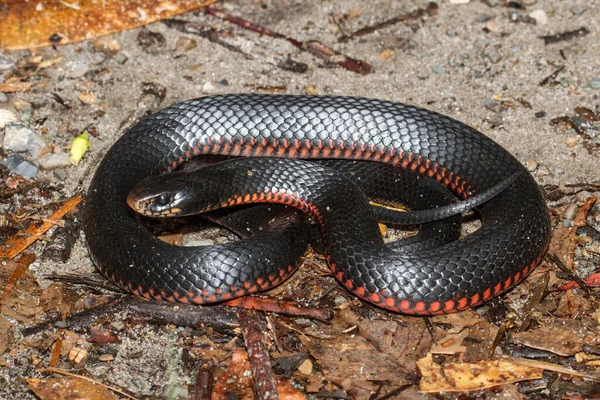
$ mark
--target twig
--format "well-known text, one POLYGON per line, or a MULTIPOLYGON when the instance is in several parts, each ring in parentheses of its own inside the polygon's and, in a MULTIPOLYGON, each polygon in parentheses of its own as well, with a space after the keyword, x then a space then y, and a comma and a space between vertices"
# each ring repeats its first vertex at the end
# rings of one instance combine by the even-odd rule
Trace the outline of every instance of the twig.
MULTIPOLYGON (((0 250, 0 258, 12 259, 41 237, 46 232, 55 225, 53 222, 45 222, 38 226, 32 223, 27 229, 19 231, 18 233, 6 241, 0 250)), ((55 221, 59 220, 76 207, 82 200, 81 196, 77 195, 69 200, 53 213, 49 219, 51 221, 55 221)))
POLYGON ((277 387, 270 360, 269 354, 264 342, 262 321, 254 310, 239 310, 238 317, 242 331, 246 348, 247 349, 255 383, 256 393, 259 399, 272 400, 278 400, 277 387))
POLYGON ((430 2, 426 8, 420 8, 409 13, 400 15, 371 26, 364 27, 354 32, 339 38, 339 42, 345 42, 352 39, 370 34, 376 31, 396 24, 400 22, 415 20, 427 15, 434 15, 437 13, 438 5, 434 2, 430 2))
POLYGON ((331 311, 325 308, 308 308, 300 306, 292 302, 272 299, 267 299, 247 296, 228 301, 223 304, 228 306, 272 312, 287 315, 304 317, 314 319, 325 322, 331 318, 331 311))
POLYGON ((239 17, 233 16, 209 7, 204 10, 210 15, 224 20, 237 25, 245 29, 267 36, 288 41, 292 45, 301 50, 309 53, 328 62, 333 63, 350 71, 365 75, 371 72, 371 66, 365 61, 352 58, 340 53, 325 45, 317 41, 307 41, 303 42, 255 24, 239 17))

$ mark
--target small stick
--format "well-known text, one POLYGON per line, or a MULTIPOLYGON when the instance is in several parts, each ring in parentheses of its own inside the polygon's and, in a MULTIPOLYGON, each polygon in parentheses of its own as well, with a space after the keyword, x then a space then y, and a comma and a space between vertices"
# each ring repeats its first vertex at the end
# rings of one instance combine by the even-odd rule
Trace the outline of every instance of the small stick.
POLYGON ((371 65, 364 61, 352 58, 340 53, 325 45, 317 41, 309 41, 303 42, 255 24, 242 18, 230 15, 206 6, 205 10, 210 15, 224 20, 239 26, 245 29, 267 36, 285 40, 300 50, 305 51, 317 57, 333 63, 348 70, 365 75, 371 72, 371 65))
POLYGON ((254 379, 256 393, 259 399, 270 400, 279 400, 276 382, 273 372, 267 348, 264 341, 263 332, 263 323, 255 311, 251 310, 239 310, 238 317, 242 331, 246 348, 247 349, 254 379))

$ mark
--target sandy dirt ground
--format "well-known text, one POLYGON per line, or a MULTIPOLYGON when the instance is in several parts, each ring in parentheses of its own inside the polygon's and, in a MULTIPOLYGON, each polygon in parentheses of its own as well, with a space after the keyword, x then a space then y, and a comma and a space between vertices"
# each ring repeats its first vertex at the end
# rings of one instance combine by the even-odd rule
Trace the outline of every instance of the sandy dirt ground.
MULTIPOLYGON (((528 167, 541 185, 600 184, 600 134, 596 128, 583 133, 564 123, 552 123, 556 117, 575 117, 577 106, 598 112, 600 104, 600 1, 533 0, 518 2, 523 8, 506 7, 503 2, 473 0, 465 5, 439 0, 435 14, 387 26, 360 37, 352 37, 353 32, 428 5, 426 1, 295 1, 243 0, 219 2, 214 7, 301 41, 317 40, 345 55, 368 62, 373 70, 364 75, 341 68, 300 50, 284 40, 254 33, 204 13, 188 13, 177 17, 221 32, 222 44, 159 22, 143 28, 163 37, 165 43, 142 45, 139 37, 142 27, 109 36, 121 45, 118 54, 108 56, 94 49, 92 41, 36 50, 45 60, 61 56, 65 60, 45 70, 44 86, 25 93, 10 94, 0 107, 22 113, 14 104, 19 99, 38 104, 27 124, 42 133, 46 143, 66 148, 76 132, 93 129, 98 135, 90 138, 91 148, 77 167, 66 167, 66 178, 62 182, 55 172, 41 170, 35 179, 64 185, 59 192, 64 198, 86 191, 99 159, 123 132, 122 125, 143 114, 139 107, 163 107, 179 101, 210 94, 243 92, 362 96, 414 104, 443 113, 475 127, 505 147, 528 167), (590 32, 546 45, 541 37, 574 30, 584 27, 590 32), (165 99, 147 101, 142 92, 147 82, 165 89, 165 99), (309 67, 303 72, 288 71, 276 65, 288 57, 309 67), (86 104, 77 98, 83 92, 97 93, 97 99, 86 104), (67 109, 51 98, 53 92, 69 103, 67 109), (347 41, 339 41, 344 35, 352 36, 347 41)), ((115 361, 88 366, 93 376, 142 396, 184 398, 195 376, 182 356, 181 327, 138 326, 122 338, 115 361)), ((39 259, 29 267, 44 287, 50 283, 42 278, 52 273, 94 273, 83 235, 75 245, 68 263, 39 259)), ((12 368, 0 368, 0 398, 33 398, 20 377, 36 377, 40 372, 24 357, 7 357, 4 362, 12 368)), ((32 56, 29 50, 0 53, 19 64, 32 56)), ((26 197, 26 193, 7 200, 3 212, 9 212, 26 197)), ((44 245, 39 242, 32 249, 39 253, 44 245)))

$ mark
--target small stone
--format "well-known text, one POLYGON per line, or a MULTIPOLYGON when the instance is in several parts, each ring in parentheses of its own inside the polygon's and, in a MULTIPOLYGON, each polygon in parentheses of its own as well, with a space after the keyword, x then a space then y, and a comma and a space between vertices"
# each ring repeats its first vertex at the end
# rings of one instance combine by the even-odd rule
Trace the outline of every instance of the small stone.
POLYGON ((310 95, 316 95, 317 93, 317 86, 314 84, 308 84, 304 89, 305 94, 310 95))
POLYGON ((518 22, 521 17, 520 13, 517 11, 510 11, 508 17, 511 22, 518 22))
POLYGON ((499 105, 495 100, 491 99, 486 99, 484 103, 485 108, 486 108, 492 111, 497 112, 499 109, 499 105))
POLYGON ((181 37, 177 40, 176 47, 176 54, 181 54, 185 52, 189 51, 197 47, 197 42, 194 40, 190 38, 186 37, 181 37))
POLYGON ((114 58, 115 61, 119 64, 124 64, 128 59, 128 58, 123 52, 119 52, 114 58))
POLYGON ((592 78, 588 83, 588 86, 594 89, 600 89, 600 77, 594 77, 596 78, 592 78))
POLYGON ((559 167, 558 166, 555 170, 555 174, 557 175, 561 175, 565 173, 565 170, 563 168, 559 167))
POLYGON ((396 54, 394 50, 388 49, 383 51, 379 54, 379 57, 384 61, 390 61, 395 59, 396 58, 396 54))
POLYGON ((348 301, 345 297, 341 296, 336 296, 333 300, 334 304, 338 305, 338 306, 342 304, 348 303, 348 301))
POLYGON ((27 110, 32 108, 32 104, 24 100, 20 99, 16 98, 18 99, 14 99, 13 104, 14 107, 19 111, 27 110))
POLYGON ((439 74, 445 73, 445 68, 443 64, 437 64, 433 66, 432 69, 433 72, 439 74))
POLYGON ((500 31, 502 27, 502 25, 499 21, 493 20, 488 20, 486 24, 486 28, 491 32, 496 33, 500 31))
POLYGON ((62 152, 57 153, 51 153, 43 155, 39 159, 40 168, 44 170, 53 170, 59 168, 63 168, 70 167, 71 163, 69 154, 62 152))
POLYGON ((475 21, 479 23, 482 23, 490 21, 493 17, 491 15, 487 14, 480 14, 476 17, 475 21))
POLYGON ((570 136, 565 139, 565 143, 567 146, 568 147, 574 147, 578 144, 579 138, 578 136, 570 136))
POLYGON ((55 321, 53 325, 58 328, 59 328, 63 329, 68 328, 69 325, 68 322, 64 321, 55 321))
POLYGON ((103 53, 111 57, 118 53, 121 49, 119 43, 113 38, 109 36, 103 36, 98 38, 94 42, 94 47, 95 51, 103 53))
POLYGON ((5 128, 6 124, 13 123, 18 121, 16 114, 10 110, 4 109, 0 109, 0 129, 5 128))
POLYGON ((548 167, 544 165, 542 165, 537 169, 536 174, 538 176, 546 176, 550 174, 550 171, 548 167))
POLYGON ((306 375, 311 375, 313 371, 313 366, 312 362, 308 359, 306 359, 298 368, 298 370, 301 374, 306 375))
POLYGON ((565 209, 563 213, 563 216, 565 219, 572 220, 576 217, 579 207, 575 204, 569 204, 565 209))
POLYGON ((497 127, 502 125, 503 121, 502 117, 501 115, 497 113, 498 114, 494 114, 488 118, 487 119, 487 120, 491 127, 497 127))
POLYGON ((68 176, 68 174, 66 170, 61 168, 58 168, 53 171, 53 175, 60 181, 62 182, 66 180, 68 176))
POLYGON ((423 80, 427 79, 430 75, 430 73, 428 70, 424 69, 420 69, 417 73, 417 77, 422 80, 423 80))
POLYGON ((499 62, 502 58, 501 54, 498 51, 495 47, 489 47, 485 53, 485 56, 494 64, 499 62))
POLYGON ((586 5, 582 4, 572 4, 570 8, 571 13, 575 15, 580 15, 584 13, 588 8, 586 5))
POLYGON ((22 123, 8 123, 5 127, 5 133, 3 141, 3 147, 6 152, 26 152, 35 158, 46 145, 43 138, 30 128, 22 123))
POLYGON ((15 63, 13 60, 6 56, 2 54, 0 54, 0 70, 8 70, 12 69, 15 65, 15 63))
POLYGON ((484 3, 490 7, 495 7, 499 5, 500 4, 500 0, 483 0, 484 3))
POLYGON ((542 118, 546 116, 548 114, 544 111, 539 111, 534 114, 536 118, 542 118))
POLYGON ((203 93, 210 94, 219 92, 217 86, 213 83, 209 81, 208 81, 203 84, 202 89, 201 89, 203 93))
POLYGON ((114 356, 112 354, 106 353, 104 354, 100 354, 102 355, 98 356, 98 360, 101 361, 105 362, 112 361, 114 360, 114 356))
POLYGON ((78 95, 78 98, 82 103, 90 105, 90 104, 94 104, 96 103, 98 98, 98 94, 93 92, 83 92, 78 95))
POLYGON ((81 64, 76 64, 71 70, 69 76, 72 79, 76 79, 81 78, 86 75, 89 71, 90 69, 88 65, 84 63, 79 63, 81 64))
POLYGON ((469 0, 449 0, 450 4, 461 5, 467 4, 471 1, 469 0))
POLYGON ((8 97, 6 93, 2 92, 0 92, 0 103, 7 103, 8 101, 8 97))
POLYGON ((458 35, 458 34, 455 30, 449 29, 446 31, 446 35, 449 37, 457 37, 458 35))
POLYGON ((526 169, 530 172, 534 172, 538 167, 538 163, 536 160, 530 159, 526 161, 525 164, 526 169))
POLYGON ((543 25, 547 24, 548 20, 547 14, 546 14, 544 10, 539 9, 532 11, 528 16, 535 20, 537 25, 543 25))
POLYGON ((33 178, 37 175, 38 171, 37 167, 28 161, 18 154, 14 154, 1 161, 3 165, 8 169, 10 174, 16 174, 28 179, 33 178))

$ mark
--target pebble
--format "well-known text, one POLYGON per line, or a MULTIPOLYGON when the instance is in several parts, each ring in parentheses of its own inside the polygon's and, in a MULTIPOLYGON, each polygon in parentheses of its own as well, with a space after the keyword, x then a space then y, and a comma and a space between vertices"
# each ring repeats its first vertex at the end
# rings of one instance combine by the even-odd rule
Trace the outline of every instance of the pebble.
POLYGON ((530 17, 536 21, 536 24, 543 25, 547 24, 548 20, 548 19, 547 15, 544 10, 539 9, 533 11, 529 14, 529 18, 530 17))
POLYGON ((123 64, 128 60, 128 58, 123 52, 119 52, 114 58, 114 59, 117 63, 122 65, 123 64))
POLYGON ((483 0, 484 3, 490 7, 495 7, 499 5, 500 4, 500 0, 483 0))
POLYGON ((8 70, 12 69, 15 65, 15 63, 13 60, 6 56, 2 54, 0 54, 0 70, 8 70))
POLYGON ((30 128, 22 123, 10 123, 5 125, 5 133, 2 146, 6 152, 28 152, 31 156, 36 157, 39 153, 46 145, 43 138, 30 128))
POLYGON ((111 57, 118 53, 121 49, 119 43, 113 38, 109 36, 103 36, 98 38, 94 42, 94 47, 95 51, 103 53, 111 57))
POLYGON ((58 328, 64 329, 69 327, 69 326, 68 322, 64 321, 55 321, 53 325, 58 328))
POLYGON ((536 118, 542 118, 546 116, 548 114, 544 111, 539 111, 534 114, 536 118))
POLYGON ((475 21, 479 23, 482 23, 490 21, 493 17, 491 15, 487 14, 480 14, 476 17, 475 21))
POLYGON ((503 58, 495 47, 490 47, 485 51, 485 56, 494 64, 498 62, 503 58))
POLYGON ((98 94, 93 92, 83 92, 78 95, 78 98, 82 103, 87 104, 94 104, 96 103, 98 98, 98 94))
POLYGON ((469 0, 449 0, 450 4, 460 5, 465 4, 467 4, 471 1, 469 0))
POLYGON ((89 71, 90 69, 88 65, 83 63, 79 64, 76 64, 71 70, 69 76, 72 79, 76 79, 81 78, 86 75, 89 71))
POLYGON ((594 89, 600 89, 600 77, 594 77, 596 78, 592 78, 588 83, 588 86, 594 89))
POLYGON ((201 89, 203 93, 210 94, 219 92, 217 86, 213 83, 209 81, 208 81, 203 84, 202 89, 201 89))
POLYGON ((579 138, 578 136, 569 136, 565 139, 564 143, 568 146, 566 147, 574 147, 578 144, 579 138))
POLYGON ((0 92, 0 103, 7 103, 8 101, 8 97, 6 93, 2 92, 0 92))
POLYGON ((575 204, 569 204, 565 209, 563 213, 563 216, 565 219, 572 220, 576 217, 579 207, 575 204))
POLYGON ((191 50, 197 47, 197 42, 194 40, 190 38, 186 37, 181 37, 177 40, 176 47, 176 54, 180 54, 191 50))
POLYGON ((536 175, 539 176, 546 176, 550 174, 550 171, 548 167, 544 165, 541 165, 537 170, 536 175))
POLYGON ((445 68, 443 64, 437 64, 433 66, 432 69, 433 72, 439 74, 445 73, 445 68))
POLYGON ((417 73, 417 77, 422 80, 423 80, 427 79, 430 75, 430 72, 424 69, 420 69, 417 73))
POLYGON ((495 114, 486 119, 488 120, 486 121, 491 125, 489 126, 496 127, 502 125, 503 121, 503 119, 501 115, 499 114, 495 114))
POLYGON ((492 111, 497 112, 499 107, 499 105, 495 100, 491 99, 486 99, 484 103, 485 108, 486 108, 492 111))
POLYGON ((539 165, 537 161, 532 159, 530 159, 525 161, 525 166, 526 168, 529 172, 533 172, 538 168, 538 164, 539 165))
POLYGON ((10 174, 16 174, 21 176, 25 178, 34 178, 38 172, 38 168, 18 154, 13 154, 2 161, 2 164, 8 169, 10 174))
POLYGON ((491 32, 496 33, 500 31, 502 27, 502 25, 499 21, 493 20, 488 20, 486 24, 486 28, 491 32))
POLYGON ((16 98, 18 99, 14 99, 14 100, 12 103, 16 110, 21 111, 32 108, 32 104, 24 100, 20 99, 16 98))
POLYGON ((66 180, 68 176, 68 174, 66 170, 61 168, 58 168, 54 170, 53 175, 61 182, 66 180))
POLYGON ((112 361, 114 360, 114 356, 112 354, 106 353, 105 354, 101 354, 98 358, 99 361, 108 362, 108 361, 112 361))
POLYGON ((588 8, 586 5, 582 4, 572 4, 570 8, 571 13, 575 15, 580 15, 584 13, 588 8))
POLYGON ((17 122, 18 120, 16 114, 10 110, 4 109, 0 109, 0 129, 4 128, 6 124, 11 123, 17 122))
POLYGON ((59 168, 63 168, 70 167, 71 163, 69 154, 62 152, 56 153, 51 153, 43 155, 39 159, 39 164, 41 169, 48 170, 53 170, 59 168))
POLYGON ((591 196, 590 192, 586 191, 582 191, 575 194, 575 199, 579 202, 583 202, 585 201, 591 196))
POLYGON ((446 35, 449 37, 457 37, 458 35, 457 31, 450 29, 449 28, 446 32, 446 35))

